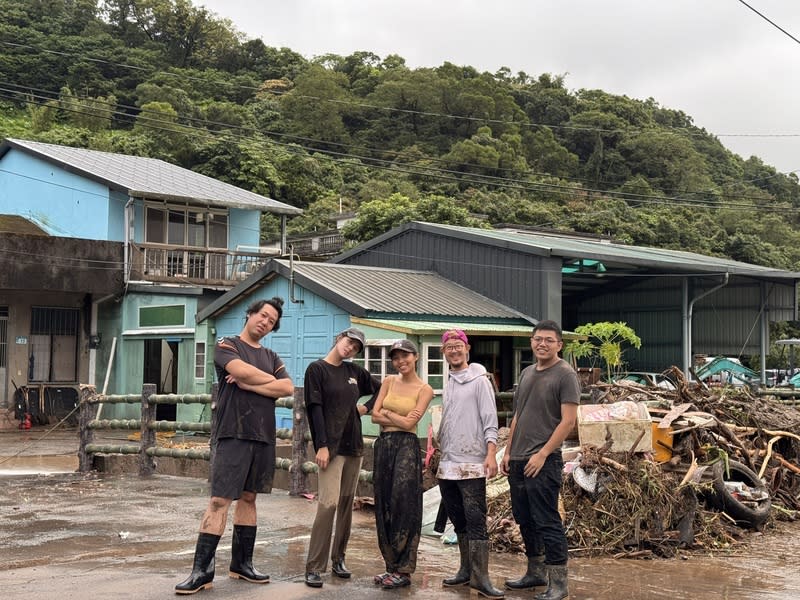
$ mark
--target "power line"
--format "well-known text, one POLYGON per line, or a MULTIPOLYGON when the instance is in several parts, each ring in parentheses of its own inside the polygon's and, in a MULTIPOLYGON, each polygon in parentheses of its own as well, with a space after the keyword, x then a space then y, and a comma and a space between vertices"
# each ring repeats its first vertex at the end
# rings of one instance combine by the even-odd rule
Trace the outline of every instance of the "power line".
MULTIPOLYGON (((620 133, 633 134, 650 130, 634 127, 623 129, 611 129, 572 125, 558 125, 532 122, 512 121, 482 117, 383 106, 352 100, 325 98, 320 96, 297 94, 293 91, 269 90, 223 80, 215 82, 231 88, 265 93, 277 96, 292 94, 294 97, 382 111, 421 116, 506 125, 602 133, 620 133)), ((11 47, 32 49, 37 52, 84 60, 95 63, 137 70, 151 74, 157 74, 180 80, 194 81, 207 84, 209 80, 183 73, 173 73, 152 67, 148 68, 96 58, 83 54, 58 51, 16 42, 0 41, 0 43, 11 47)), ((672 127, 662 126, 665 130, 690 136, 741 137, 760 137, 765 138, 800 137, 800 133, 720 133, 710 134, 704 131, 693 131, 701 128, 672 127)))
MULTIPOLYGON (((298 97, 329 102, 349 104, 356 106, 382 110, 388 110, 411 114, 498 123, 516 126, 526 124, 518 121, 488 120, 484 118, 386 107, 335 99, 327 99, 315 96, 296 95, 298 97)), ((27 48, 39 52, 50 53, 67 57, 77 57, 89 61, 147 71, 142 67, 98 59, 75 53, 70 53, 38 48, 32 45, 9 42, 0 42, 14 47, 27 48)), ((278 136, 326 146, 322 148, 311 148, 303 146, 306 150, 313 152, 330 152, 329 147, 334 146, 353 149, 353 145, 347 145, 336 142, 328 142, 281 132, 259 131, 263 135, 278 136)), ((624 133, 630 135, 647 131, 636 128, 620 130, 584 127, 561 126, 527 123, 531 126, 549 128, 562 128, 604 133, 624 133)), ((205 79, 184 74, 178 74, 152 69, 148 71, 175 78, 207 83, 205 79)), ((192 117, 180 116, 184 121, 212 124, 222 127, 253 131, 254 130, 218 122, 208 121, 192 117)), ((596 184, 615 185, 615 183, 567 176, 558 179, 582 183, 589 182, 596 184)), ((355 148, 377 153, 397 156, 402 153, 396 151, 355 145, 355 148)), ((726 134, 733 136, 766 137, 800 137, 800 134, 726 134)), ((710 134, 692 131, 686 128, 673 128, 666 128, 673 133, 678 132, 691 136, 696 135, 710 136, 710 134)), ((255 91, 260 88, 223 81, 230 87, 255 91)), ((714 190, 682 190, 680 194, 700 194, 712 192, 714 190)), ((342 152, 340 155, 349 155, 356 159, 369 161, 374 159, 342 152)), ((548 173, 540 173, 528 168, 527 175, 553 176, 548 173)), ((442 164, 448 162, 438 157, 429 157, 429 161, 442 164)), ((736 198, 744 199, 763 200, 759 197, 737 195, 736 198)), ((499 166, 492 169, 499 172, 512 170, 499 166)), ((468 167, 485 168, 481 165, 463 164, 468 167)), ((736 185, 732 181, 719 184, 723 186, 736 185)), ((24 89, 35 89, 8 83, 10 85, 24 89)), ((141 110, 136 107, 124 106, 132 110, 141 110)), ((473 176, 484 177, 480 173, 473 176)), ((458 174, 463 171, 451 171, 458 174)), ((273 90, 269 93, 280 93, 273 90)), ((39 89, 46 93, 54 93, 39 89)))
POLYGON ((763 14, 743 0, 739 0, 739 2, 780 31, 797 43, 800 44, 800 40, 787 31, 763 14))
MULTIPOLYGON (((520 191, 560 193, 572 198, 577 192, 633 201, 642 204, 683 206, 716 209, 736 209, 751 210, 755 207, 750 203, 720 202, 713 200, 693 200, 676 196, 650 195, 588 188, 502 177, 430 167, 425 165, 401 166, 389 160, 343 152, 339 152, 293 143, 281 142, 267 138, 270 143, 293 150, 300 149, 310 152, 326 152, 317 157, 338 163, 348 159, 359 160, 362 167, 379 169, 408 175, 437 178, 446 181, 493 187, 503 187, 520 191)), ((219 134, 203 129, 145 115, 136 122, 145 128, 172 133, 180 133, 185 129, 191 130, 207 138, 215 139, 226 136, 253 141, 257 139, 232 132, 219 134)), ((0 87, 0 97, 37 105, 33 98, 50 101, 56 98, 32 94, 24 94, 29 97, 21 99, 14 95, 22 92, 0 87), (3 97, 2 92, 8 93, 3 97)), ((97 114, 70 107, 61 107, 60 110, 93 117, 97 114)), ((226 126, 234 129, 263 135, 262 131, 236 126, 226 126)), ((127 113, 109 108, 106 112, 113 115, 129 117, 127 113)), ((732 196, 732 198, 762 200, 758 197, 732 196)), ((772 207, 790 213, 798 209, 772 207)), ((685 193, 703 193, 708 190, 684 192, 685 193)), ((149 111, 155 115, 163 116, 156 111, 149 111)), ((202 122, 201 118, 193 120, 202 122)))

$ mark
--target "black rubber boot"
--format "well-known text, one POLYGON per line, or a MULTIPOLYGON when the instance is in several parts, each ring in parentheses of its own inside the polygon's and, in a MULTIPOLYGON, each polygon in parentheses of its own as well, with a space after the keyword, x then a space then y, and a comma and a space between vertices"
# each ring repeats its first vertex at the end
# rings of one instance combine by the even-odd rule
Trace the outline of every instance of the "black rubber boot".
POLYGON ((546 573, 543 555, 527 556, 528 565, 526 573, 521 578, 514 580, 505 580, 505 586, 510 589, 527 589, 539 586, 543 586, 547 585, 546 573))
POLYGON ((270 579, 269 575, 261 573, 253 567, 252 560, 257 528, 256 526, 234 525, 231 555, 231 561, 229 571, 229 577, 237 579, 242 579, 254 583, 269 583, 270 579))
POLYGON ((495 599, 504 598, 504 591, 494 588, 488 575, 488 540, 469 540, 469 551, 471 571, 470 588, 486 598, 495 599))
POLYGON ((458 536, 458 543, 460 554, 460 565, 459 569, 455 575, 449 578, 444 579, 442 583, 444 587, 449 587, 469 584, 471 577, 471 568, 469 546, 469 541, 465 534, 458 536))
POLYGON ((352 576, 352 572, 347 568, 344 562, 344 557, 340 558, 334 559, 332 561, 332 573, 340 578, 349 578, 352 576))
POLYGON ((547 565, 546 569, 549 582, 546 591, 535 596, 535 600, 562 600, 568 597, 568 570, 566 565, 547 565))
POLYGON ((200 533, 197 541, 192 571, 189 577, 184 581, 175 586, 175 590, 176 594, 193 594, 204 589, 211 589, 215 571, 215 552, 221 536, 204 533, 200 533))

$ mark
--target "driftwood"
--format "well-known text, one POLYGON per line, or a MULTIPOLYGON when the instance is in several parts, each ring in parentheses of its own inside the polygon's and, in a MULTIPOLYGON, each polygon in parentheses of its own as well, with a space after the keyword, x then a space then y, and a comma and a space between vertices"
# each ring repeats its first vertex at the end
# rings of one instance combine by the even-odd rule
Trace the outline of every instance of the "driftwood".
MULTIPOLYGON (((724 513, 706 507, 703 499, 713 480, 712 463, 719 460, 735 460, 749 466, 766 484, 772 500, 771 519, 795 520, 800 516, 800 435, 792 433, 800 428, 800 413, 797 408, 767 397, 753 395, 747 388, 715 388, 688 382, 677 368, 672 373, 678 389, 644 388, 634 383, 614 384, 604 383, 593 386, 593 403, 609 403, 625 400, 646 402, 654 422, 659 422, 672 433, 672 459, 657 465, 648 454, 626 452, 610 453, 610 442, 601 448, 583 447, 578 464, 584 482, 587 473, 596 484, 588 491, 566 472, 562 489, 563 516, 571 553, 602 554, 619 558, 671 557, 685 552, 719 550, 731 552, 745 544, 745 531, 724 513)), ((523 548, 506 493, 490 499, 488 524, 493 550, 521 552, 523 548)))

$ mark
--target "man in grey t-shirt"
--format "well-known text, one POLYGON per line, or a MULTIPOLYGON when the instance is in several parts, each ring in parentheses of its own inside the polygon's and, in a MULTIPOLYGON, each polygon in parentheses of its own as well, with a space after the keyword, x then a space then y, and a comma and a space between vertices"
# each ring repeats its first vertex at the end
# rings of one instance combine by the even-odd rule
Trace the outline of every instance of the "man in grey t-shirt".
POLYGON ((546 591, 535 596, 536 600, 561 600, 568 595, 567 572, 568 546, 558 507, 563 465, 561 446, 575 425, 580 397, 580 384, 575 370, 558 355, 563 346, 561 327, 553 321, 543 319, 533 328, 531 346, 536 362, 522 371, 514 399, 514 413, 509 438, 500 470, 508 476, 513 513, 524 541, 528 564, 527 572, 518 580, 506 580, 505 585, 512 590, 548 585, 546 591))

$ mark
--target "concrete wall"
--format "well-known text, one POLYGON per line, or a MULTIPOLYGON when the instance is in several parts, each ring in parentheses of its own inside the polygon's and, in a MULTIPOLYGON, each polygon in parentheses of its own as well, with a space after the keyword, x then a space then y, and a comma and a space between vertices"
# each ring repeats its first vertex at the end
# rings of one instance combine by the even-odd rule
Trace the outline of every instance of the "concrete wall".
POLYGON ((2 233, 0 237, 0 290, 47 290, 54 293, 69 292, 78 292, 104 295, 122 292, 123 245, 119 243, 56 237, 2 233))
POLYGON ((13 398, 16 387, 28 386, 31 322, 31 306, 47 306, 78 309, 80 313, 80 323, 77 335, 77 347, 75 357, 77 372, 77 379, 69 382, 62 381, 58 384, 74 384, 88 382, 89 347, 84 323, 85 317, 85 294, 54 293, 44 294, 40 292, 12 291, 0 289, 0 306, 8 306, 7 337, 7 365, 4 376, 0 382, 0 408, 13 407, 13 398))

